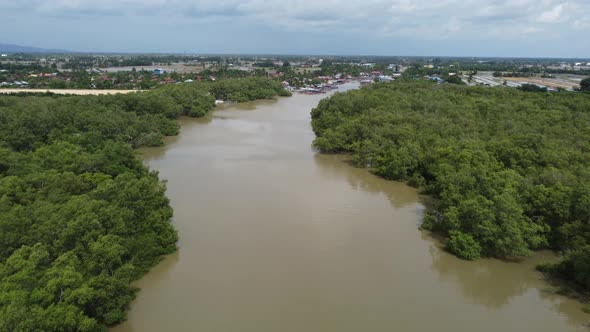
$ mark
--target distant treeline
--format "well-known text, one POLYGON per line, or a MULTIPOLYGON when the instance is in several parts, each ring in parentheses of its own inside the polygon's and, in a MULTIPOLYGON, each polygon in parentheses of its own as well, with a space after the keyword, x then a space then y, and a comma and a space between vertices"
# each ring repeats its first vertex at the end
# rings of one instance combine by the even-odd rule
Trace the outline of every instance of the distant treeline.
POLYGON ((31 71, 44 72, 51 72, 51 68, 46 67, 41 65, 37 63, 26 64, 18 63, 0 63, 0 70, 4 70, 8 72, 25 72, 27 73, 31 71))
POLYGON ((548 69, 544 71, 547 74, 570 74, 579 75, 590 76, 590 70, 586 69, 575 70, 569 69, 548 69))
POLYGON ((449 251, 465 259, 476 259, 481 256, 504 257, 526 256, 533 250, 548 247, 565 253, 563 261, 545 269, 586 289, 590 289, 590 94, 570 92, 551 93, 541 92, 525 92, 515 89, 439 85, 415 81, 371 85, 360 90, 337 94, 322 101, 312 112, 312 125, 317 137, 313 145, 322 152, 350 152, 357 165, 369 167, 374 173, 388 179, 405 181, 420 188, 435 199, 431 210, 426 214, 422 227, 445 234, 449 251))
POLYGON ((217 56, 209 56, 205 57, 199 56, 167 55, 86 55, 76 55, 68 57, 67 61, 61 59, 64 63, 63 68, 70 69, 87 69, 97 67, 101 68, 114 67, 129 67, 133 66, 137 67, 148 66, 159 64, 184 63, 189 62, 211 62, 222 63, 230 59, 217 56))
POLYGON ((533 77, 537 74, 533 72, 501 72, 495 71, 497 72, 493 72, 493 76, 496 77, 533 77))
POLYGON ((407 68, 403 74, 406 77, 415 77, 427 75, 444 75, 450 73, 476 74, 481 71, 493 71, 494 77, 521 77, 548 76, 552 74, 564 74, 581 75, 586 76, 590 75, 590 70, 557 69, 552 69, 541 66, 530 66, 516 65, 508 63, 487 63, 481 64, 455 63, 455 64, 443 66, 435 66, 431 68, 418 65, 413 65, 407 68))
POLYGON ((127 308, 137 292, 129 284, 141 276, 163 256, 176 250, 177 233, 169 222, 173 213, 165 194, 165 187, 159 180, 156 172, 148 170, 137 157, 133 148, 161 145, 163 136, 176 134, 179 128, 175 119, 182 115, 203 116, 213 108, 215 99, 244 101, 284 94, 281 85, 274 81, 257 78, 167 86, 150 92, 97 96, 20 95, 16 96, 0 95, 0 331, 104 331, 106 327, 125 320, 127 308))

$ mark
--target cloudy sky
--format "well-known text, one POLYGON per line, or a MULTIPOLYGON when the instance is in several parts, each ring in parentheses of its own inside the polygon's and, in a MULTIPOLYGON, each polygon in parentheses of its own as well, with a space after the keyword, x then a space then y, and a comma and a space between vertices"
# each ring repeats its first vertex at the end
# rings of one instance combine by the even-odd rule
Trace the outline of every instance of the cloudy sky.
POLYGON ((57 48, 80 51, 223 53, 323 54, 366 55, 400 55, 590 57, 590 0, 126 0, 0 0, 0 42, 48 48, 57 48))

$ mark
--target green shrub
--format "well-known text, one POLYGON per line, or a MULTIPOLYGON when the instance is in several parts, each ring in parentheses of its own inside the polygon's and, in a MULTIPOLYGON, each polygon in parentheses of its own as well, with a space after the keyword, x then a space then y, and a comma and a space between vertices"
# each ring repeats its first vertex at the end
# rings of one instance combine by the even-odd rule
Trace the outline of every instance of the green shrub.
POLYGON ((450 251, 454 254, 463 259, 472 260, 479 259, 480 257, 481 248, 477 241, 472 238, 471 235, 462 233, 458 231, 451 231, 449 239, 447 244, 450 251))

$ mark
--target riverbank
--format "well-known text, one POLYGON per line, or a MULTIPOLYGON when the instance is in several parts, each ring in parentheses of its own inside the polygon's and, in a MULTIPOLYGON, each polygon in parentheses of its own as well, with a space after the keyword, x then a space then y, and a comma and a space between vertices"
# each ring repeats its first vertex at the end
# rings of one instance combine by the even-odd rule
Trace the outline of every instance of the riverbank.
MULTIPOLYGON (((135 284, 142 289, 131 306, 128 321, 111 329, 117 332, 185 331, 298 332, 356 332, 361 330, 446 331, 468 330, 488 332, 505 331, 560 331, 585 332, 587 319, 579 303, 562 296, 543 292, 547 285, 533 266, 556 257, 551 252, 541 252, 518 263, 487 259, 471 262, 458 259, 445 251, 428 233, 419 230, 424 208, 416 189, 401 183, 382 179, 361 168, 351 167, 348 155, 328 155, 316 153, 310 146, 315 136, 310 127, 310 111, 326 96, 296 94, 291 97, 220 106, 203 119, 182 118, 180 136, 167 139, 164 147, 142 149, 143 160, 150 169, 157 170, 167 184, 167 195, 175 212, 173 223, 179 232, 178 252, 166 258, 135 284)), ((357 83, 341 90, 357 88, 357 83)))
POLYGON ((143 91, 144 90, 108 90, 86 89, 0 89, 0 94, 26 93, 48 93, 70 95, 96 95, 119 94, 125 94, 143 91))
POLYGON ((313 145, 323 152, 351 152, 356 164, 370 167, 374 173, 387 179, 407 181, 436 199, 434 207, 426 214, 422 228, 444 234, 448 251, 466 260, 475 260, 485 256, 506 259, 525 257, 542 248, 550 248, 566 252, 563 261, 548 268, 555 275, 575 283, 582 288, 590 289, 590 252, 588 226, 587 194, 590 183, 589 174, 578 170, 587 169, 589 135, 581 124, 589 119, 586 109, 590 106, 590 95, 564 92, 558 95, 524 92, 506 89, 488 89, 447 85, 441 86, 418 82, 398 82, 376 85, 353 93, 341 94, 322 102, 312 113, 312 125, 317 136, 313 145))
POLYGON ((0 206, 0 330, 20 330, 71 331, 78 330, 101 331, 126 319, 129 304, 135 297, 138 290, 130 285, 158 263, 162 257, 174 252, 178 241, 177 232, 171 224, 172 214, 164 183, 139 160, 133 148, 163 145, 163 137, 178 134, 177 118, 183 115, 200 116, 213 109, 215 98, 248 100, 266 98, 286 92, 277 81, 252 78, 235 81, 225 81, 167 86, 138 94, 95 96, 1 95, 0 110, 0 195, 2 199, 0 206))

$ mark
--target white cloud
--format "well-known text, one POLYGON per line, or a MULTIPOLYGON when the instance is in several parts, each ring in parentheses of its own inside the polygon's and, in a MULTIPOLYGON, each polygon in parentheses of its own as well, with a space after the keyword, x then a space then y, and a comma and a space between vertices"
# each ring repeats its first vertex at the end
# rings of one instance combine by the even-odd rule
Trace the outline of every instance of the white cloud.
POLYGON ((523 32, 526 34, 531 34, 536 33, 542 31, 538 28, 533 26, 526 26, 528 27, 524 27, 523 32))
POLYGON ((584 15, 590 11, 590 0, 504 0, 347 0, 172 0, 0 0, 0 20, 4 9, 28 11, 43 15, 83 16, 92 15, 97 17, 111 15, 140 16, 153 15, 178 20, 201 20, 206 17, 216 17, 225 16, 265 25, 273 29, 286 29, 290 31, 355 31, 366 34, 379 34, 383 36, 403 36, 422 39, 443 37, 473 38, 483 38, 494 35, 498 38, 519 38, 537 31, 536 24, 545 23, 560 25, 563 33, 576 29, 588 28, 588 17, 584 15), (501 35, 498 31, 511 33, 501 35))
POLYGON ((539 15, 537 20, 540 22, 545 23, 556 23, 562 20, 564 18, 562 17, 564 6, 563 4, 559 4, 552 9, 544 12, 539 15))
POLYGON ((586 16, 576 20, 575 19, 572 25, 572 26, 575 30, 579 30, 590 29, 590 16, 586 16))

